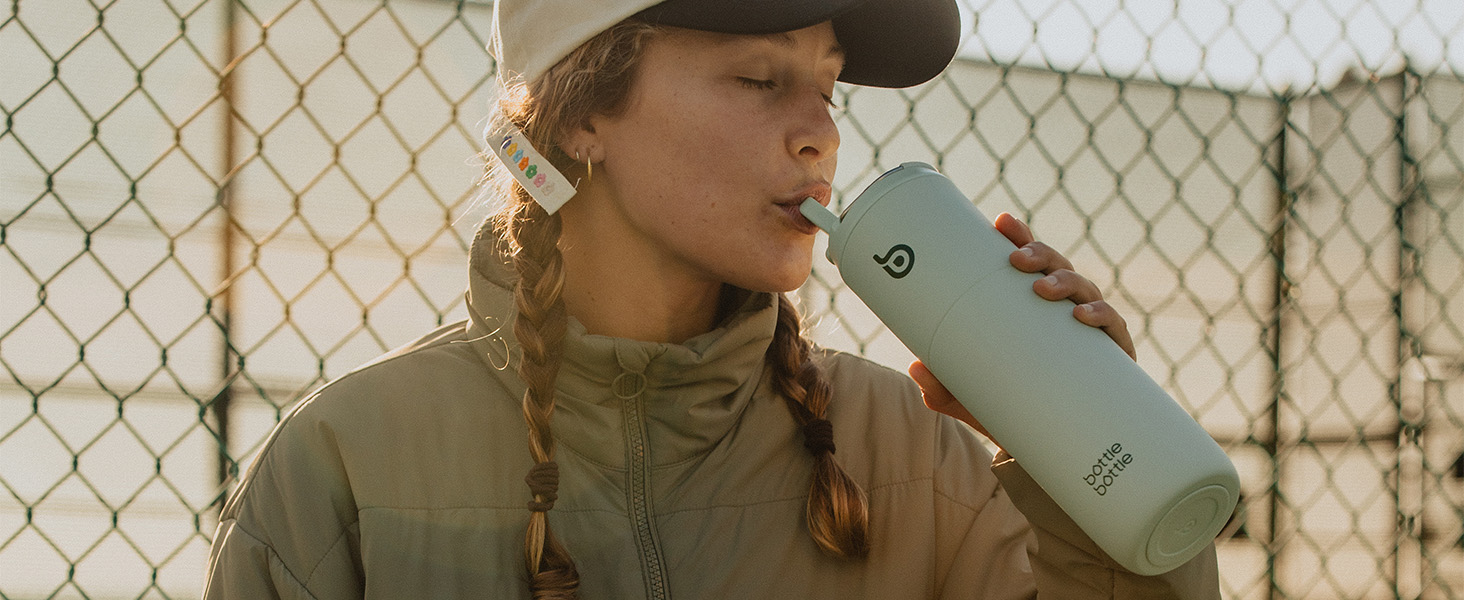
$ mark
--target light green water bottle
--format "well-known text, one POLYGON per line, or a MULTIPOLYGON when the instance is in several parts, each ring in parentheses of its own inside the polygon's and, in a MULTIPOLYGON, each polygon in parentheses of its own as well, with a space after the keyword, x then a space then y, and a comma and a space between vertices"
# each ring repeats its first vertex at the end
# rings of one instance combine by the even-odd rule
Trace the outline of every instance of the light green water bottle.
POLYGON ((1223 528, 1238 501, 1239 481, 1236 469, 1216 442, 1151 378, 1102 331, 1079 323, 1072 315, 1072 302, 1042 300, 1031 288, 1040 275, 1021 272, 1008 263, 1014 247, 946 177, 924 163, 906 163, 882 175, 837 216, 811 199, 801 206, 802 213, 830 235, 827 258, 837 266, 844 281, 963 404, 1083 530, 1120 565, 1143 576, 1167 572, 1197 555, 1223 528))

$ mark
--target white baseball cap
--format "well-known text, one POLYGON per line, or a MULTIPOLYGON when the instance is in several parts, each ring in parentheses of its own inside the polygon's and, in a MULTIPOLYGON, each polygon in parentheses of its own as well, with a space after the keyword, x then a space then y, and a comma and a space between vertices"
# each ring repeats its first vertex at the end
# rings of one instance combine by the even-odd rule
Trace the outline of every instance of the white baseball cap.
POLYGON ((521 77, 525 82, 534 80, 584 42, 625 19, 635 17, 649 23, 722 33, 757 34, 786 32, 832 20, 835 36, 845 53, 845 66, 839 80, 853 84, 892 88, 913 86, 935 77, 951 62, 960 40, 959 13, 953 0, 496 0, 490 48, 498 62, 500 81, 521 77))

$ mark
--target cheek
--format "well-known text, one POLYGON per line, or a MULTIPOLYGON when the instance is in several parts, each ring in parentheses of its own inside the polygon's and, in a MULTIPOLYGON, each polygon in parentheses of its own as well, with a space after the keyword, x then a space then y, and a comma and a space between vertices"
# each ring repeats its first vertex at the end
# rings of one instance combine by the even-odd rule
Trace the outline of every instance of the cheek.
POLYGON ((606 171, 614 171, 615 195, 626 200, 626 209, 642 227, 663 231, 695 229, 703 236, 724 237, 753 218, 745 212, 765 198, 767 179, 773 175, 780 147, 773 138, 772 128, 754 112, 729 103, 725 98, 698 92, 698 86, 673 92, 647 81, 645 90, 621 117, 606 123, 603 133, 606 171))
POLYGON ((626 119, 617 134, 629 145, 633 145, 636 155, 653 160, 670 174, 692 169, 712 174, 745 166, 748 159, 769 150, 759 137, 770 130, 770 125, 749 111, 707 90, 703 86, 643 98, 634 115, 626 119))
POLYGON ((758 192, 757 184, 767 176, 769 167, 763 165, 766 151, 760 151, 744 136, 740 138, 719 127, 649 125, 636 142, 606 149, 616 154, 613 161, 607 156, 607 165, 616 169, 619 190, 626 198, 639 198, 641 203, 662 212, 665 217, 681 220, 697 216, 693 208, 706 214, 731 209, 738 199, 754 198, 758 192))

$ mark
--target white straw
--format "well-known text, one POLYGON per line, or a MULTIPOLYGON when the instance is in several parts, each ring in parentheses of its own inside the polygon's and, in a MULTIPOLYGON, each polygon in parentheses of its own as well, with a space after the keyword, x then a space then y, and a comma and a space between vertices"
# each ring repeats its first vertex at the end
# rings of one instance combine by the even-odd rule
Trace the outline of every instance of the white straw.
POLYGON ((814 224, 830 236, 840 223, 840 217, 809 196, 800 206, 800 212, 814 224))

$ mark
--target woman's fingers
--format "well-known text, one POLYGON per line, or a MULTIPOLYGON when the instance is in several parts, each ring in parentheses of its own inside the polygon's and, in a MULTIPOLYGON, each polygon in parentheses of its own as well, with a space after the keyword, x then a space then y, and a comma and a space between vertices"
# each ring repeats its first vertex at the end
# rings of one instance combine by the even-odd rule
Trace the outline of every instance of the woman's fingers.
POLYGON ((921 388, 922 396, 927 407, 935 411, 954 418, 967 424, 989 439, 1000 448, 1001 446, 984 427, 948 390, 921 361, 916 360, 909 367, 908 372, 921 388))
POLYGON ((1042 298, 1053 301, 1067 299, 1079 304, 1091 303, 1102 300, 1101 290, 1088 279, 1069 269, 1062 269, 1053 271, 1033 284, 1033 290, 1042 298))
POLYGON ((1090 326, 1102 329, 1127 354, 1136 361, 1136 349, 1127 327, 1125 319, 1107 302, 1102 299, 1082 304, 1074 308, 1074 316, 1080 322, 1090 326))
POLYGON ((1002 213, 996 219, 994 224, 997 229, 1018 248, 1010 257, 1011 264, 1022 271, 1032 273, 1040 272, 1049 274, 1059 270, 1073 270, 1073 264, 1059 252, 1044 243, 1036 241, 1029 226, 1008 213, 1002 213))
POLYGON ((1025 223, 1008 213, 1004 212, 997 216, 994 222, 996 229, 1011 241, 1015 246, 1020 247, 1030 243, 1035 239, 1030 229, 1025 223))
POLYGON ((1011 254, 1010 261, 1012 265, 1022 271, 1032 273, 1050 273, 1060 270, 1073 270, 1073 264, 1059 252, 1041 241, 1033 241, 1022 246, 1011 254))
POLYGON ((920 387, 925 404, 928 408, 957 419, 985 433, 984 429, 965 407, 959 403, 949 391, 920 360, 916 360, 909 367, 908 372, 920 387))
POLYGON ((1100 289, 1090 280, 1075 272, 1072 263, 1058 251, 1044 243, 1035 240, 1030 227, 1008 213, 1002 213, 995 221, 996 228, 1019 248, 1010 255, 1010 263, 1022 272, 1046 274, 1033 284, 1033 290, 1040 297, 1050 301, 1069 300, 1079 305, 1072 312, 1079 322, 1101 329, 1132 358, 1136 357, 1136 350, 1125 321, 1114 308, 1104 300, 1100 289))

